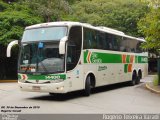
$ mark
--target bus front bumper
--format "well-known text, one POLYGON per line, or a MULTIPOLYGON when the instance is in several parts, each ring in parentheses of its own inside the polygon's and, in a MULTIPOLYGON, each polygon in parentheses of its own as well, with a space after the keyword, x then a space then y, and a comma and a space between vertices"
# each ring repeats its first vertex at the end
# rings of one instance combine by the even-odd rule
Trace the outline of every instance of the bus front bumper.
POLYGON ((64 82, 56 83, 52 83, 42 84, 38 84, 26 83, 18 82, 19 84, 20 90, 22 91, 37 92, 42 92, 57 93, 66 93, 67 91, 66 86, 65 88, 64 82))

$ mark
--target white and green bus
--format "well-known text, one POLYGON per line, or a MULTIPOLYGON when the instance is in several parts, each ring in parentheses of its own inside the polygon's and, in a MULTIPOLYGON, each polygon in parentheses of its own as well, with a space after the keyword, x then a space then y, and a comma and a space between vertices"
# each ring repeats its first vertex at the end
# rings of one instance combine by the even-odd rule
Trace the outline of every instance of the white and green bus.
POLYGON ((140 48, 141 44, 146 40, 142 39, 129 36, 120 31, 105 27, 96 27, 89 24, 76 22, 52 22, 50 23, 44 23, 26 27, 20 44, 20 51, 18 67, 18 82, 21 90, 24 91, 40 92, 57 93, 65 93, 78 90, 84 90, 85 95, 89 96, 92 88, 105 85, 129 81, 133 85, 138 84, 141 78, 145 77, 148 73, 148 55, 145 51, 140 48))

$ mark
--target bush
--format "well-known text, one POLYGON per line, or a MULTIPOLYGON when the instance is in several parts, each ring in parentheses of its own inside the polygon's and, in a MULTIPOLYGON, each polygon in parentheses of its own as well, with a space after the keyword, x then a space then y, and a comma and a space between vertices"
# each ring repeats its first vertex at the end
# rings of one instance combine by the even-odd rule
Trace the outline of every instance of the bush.
POLYGON ((154 77, 153 84, 154 86, 158 86, 158 75, 154 77))

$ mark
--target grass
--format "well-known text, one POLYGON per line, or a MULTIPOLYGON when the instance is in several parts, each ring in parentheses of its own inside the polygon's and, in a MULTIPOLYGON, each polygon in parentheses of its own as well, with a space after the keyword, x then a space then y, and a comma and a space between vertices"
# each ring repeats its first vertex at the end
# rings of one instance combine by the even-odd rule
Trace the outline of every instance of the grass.
POLYGON ((154 86, 158 86, 158 75, 154 77, 153 84, 154 86))

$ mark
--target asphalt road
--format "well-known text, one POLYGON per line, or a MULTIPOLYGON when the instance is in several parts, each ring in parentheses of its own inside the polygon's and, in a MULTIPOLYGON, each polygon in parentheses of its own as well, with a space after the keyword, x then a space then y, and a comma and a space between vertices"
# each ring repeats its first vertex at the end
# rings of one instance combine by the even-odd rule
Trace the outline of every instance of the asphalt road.
POLYGON ((37 112, 38 114, 45 113, 43 114, 49 113, 53 114, 60 113, 60 114, 65 113, 100 113, 117 113, 115 114, 122 113, 159 113, 160 111, 160 95, 151 92, 147 90, 144 86, 146 81, 151 81, 152 77, 153 76, 149 76, 144 79, 142 79, 140 84, 135 86, 130 86, 126 83, 121 84, 111 85, 94 89, 92 95, 88 97, 83 96, 81 91, 65 94, 66 95, 51 96, 47 93, 22 92, 19 89, 17 83, 0 83, 0 101, 1 113, 9 112, 25 114, 28 113, 36 114, 37 112))

